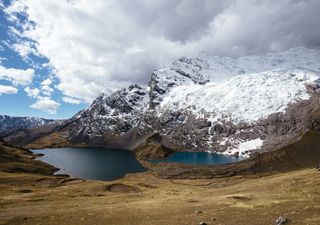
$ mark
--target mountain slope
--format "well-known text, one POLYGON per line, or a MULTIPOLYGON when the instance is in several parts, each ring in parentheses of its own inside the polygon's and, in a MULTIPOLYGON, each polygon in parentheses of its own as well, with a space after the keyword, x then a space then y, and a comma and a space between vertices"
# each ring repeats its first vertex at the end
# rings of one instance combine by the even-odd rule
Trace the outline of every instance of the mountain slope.
POLYGON ((157 134, 161 135, 161 141, 158 145, 180 150, 188 150, 218 152, 246 157, 256 150, 263 151, 273 149, 280 144, 286 145, 311 129, 312 121, 318 118, 319 106, 320 51, 301 48, 297 48, 280 53, 269 54, 262 56, 249 56, 237 58, 219 57, 204 53, 195 58, 182 58, 175 61, 166 68, 156 70, 152 73, 148 87, 133 85, 110 94, 101 93, 88 109, 82 111, 69 120, 48 132, 32 129, 5 138, 15 144, 21 142, 33 144, 29 146, 56 145, 94 145, 134 149, 147 141, 150 135, 157 134))
POLYGON ((0 115, 0 135, 6 133, 11 132, 15 130, 22 129, 30 128, 47 124, 51 122, 53 122, 53 120, 40 118, 36 117, 13 117, 6 115, 0 115))

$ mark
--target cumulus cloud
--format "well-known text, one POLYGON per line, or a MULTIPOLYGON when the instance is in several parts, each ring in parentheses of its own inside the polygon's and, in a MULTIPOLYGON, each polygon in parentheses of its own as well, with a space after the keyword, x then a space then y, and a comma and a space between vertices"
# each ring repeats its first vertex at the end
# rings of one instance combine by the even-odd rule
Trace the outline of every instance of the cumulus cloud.
POLYGON ((74 104, 80 104, 81 102, 81 100, 73 98, 67 97, 63 97, 62 99, 65 103, 74 104))
POLYGON ((320 0, 285 0, 281 1, 273 0, 268 1, 260 0, 196 0, 131 0, 96 0, 93 5, 91 0, 79 0, 75 1, 65 0, 15 0, 11 6, 5 10, 10 19, 22 27, 22 31, 12 30, 29 42, 24 41, 17 44, 14 48, 24 57, 31 53, 47 57, 59 81, 58 87, 66 96, 91 101, 98 93, 107 88, 114 89, 126 86, 131 83, 146 84, 153 69, 163 66, 174 58, 182 56, 193 56, 204 50, 219 55, 235 56, 285 50, 291 47, 302 46, 313 48, 320 48, 320 21, 318 17, 320 6, 320 0), (20 21, 20 12, 27 16, 28 21, 20 21))
POLYGON ((33 79, 34 75, 34 70, 29 68, 30 69, 22 70, 24 69, 7 68, 1 65, 0 66, 0 79, 8 80, 12 82, 15 85, 27 85, 31 83, 33 79))
POLYGON ((37 54, 37 53, 33 46, 31 46, 31 43, 27 41, 20 41, 16 43, 15 42, 12 46, 8 46, 10 47, 17 52, 18 52, 21 57, 26 61, 28 61, 29 58, 28 58, 31 53, 35 55, 37 54))
POLYGON ((28 96, 32 98, 36 98, 39 97, 40 91, 38 88, 33 88, 27 87, 23 90, 27 93, 28 96))
POLYGON ((49 78, 46 79, 41 82, 41 83, 40 87, 43 94, 47 96, 51 96, 51 93, 55 90, 49 86, 52 84, 52 80, 49 78))
POLYGON ((0 86, 0 95, 5 94, 16 94, 18 90, 17 88, 11 86, 1 85, 0 86))
POLYGON ((53 100, 48 97, 43 97, 39 96, 36 102, 30 106, 31 108, 41 110, 48 113, 49 114, 56 114, 56 112, 58 108, 60 105, 61 104, 53 100))
POLYGON ((24 88, 24 90, 28 96, 35 99, 36 100, 35 103, 30 106, 31 108, 40 110, 48 113, 49 114, 56 114, 57 110, 60 106, 61 104, 54 100, 50 98, 51 91, 50 89, 49 95, 46 95, 45 91, 44 91, 43 87, 49 87, 50 83, 51 85, 51 79, 50 81, 47 79, 42 82, 40 88, 41 86, 41 90, 37 88, 32 88, 28 87, 24 88), (43 93, 46 96, 42 96, 43 93))

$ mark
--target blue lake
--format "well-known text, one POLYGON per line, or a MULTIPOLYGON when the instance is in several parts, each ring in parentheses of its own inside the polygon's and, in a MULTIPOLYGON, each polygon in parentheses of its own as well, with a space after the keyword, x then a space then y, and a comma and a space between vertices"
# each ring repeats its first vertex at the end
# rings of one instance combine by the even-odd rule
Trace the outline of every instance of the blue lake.
MULTIPOLYGON (((137 160, 134 153, 128 150, 116 149, 92 148, 70 148, 55 148, 34 150, 32 151, 36 154, 40 153, 45 154, 38 159, 61 169, 54 174, 67 174, 73 177, 86 179, 99 180, 114 180, 122 177, 129 173, 133 173, 147 171, 137 160)), ((182 163, 198 165, 214 165, 231 163, 239 161, 242 159, 234 157, 217 154, 202 152, 178 152, 171 154, 167 159, 153 160, 150 162, 165 162, 182 163)))
POLYGON ((240 161, 242 159, 240 158, 213 153, 201 152, 177 152, 172 154, 167 158, 158 160, 154 160, 151 162, 164 162, 181 163, 199 165, 215 165, 231 163, 240 161))
POLYGON ((45 155, 39 158, 39 159, 61 169, 55 174, 67 174, 73 177, 86 179, 99 180, 112 180, 120 178, 129 173, 142 172, 146 170, 136 159, 134 153, 128 150, 96 148, 53 148, 49 149, 33 150, 35 154, 41 153, 45 155))

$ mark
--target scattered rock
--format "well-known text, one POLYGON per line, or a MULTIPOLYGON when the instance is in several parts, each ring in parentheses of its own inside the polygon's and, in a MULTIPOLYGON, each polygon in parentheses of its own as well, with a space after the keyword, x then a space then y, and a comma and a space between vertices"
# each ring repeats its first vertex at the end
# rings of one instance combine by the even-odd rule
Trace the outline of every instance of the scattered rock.
POLYGON ((199 225, 206 225, 208 224, 204 222, 200 222, 199 225))
POLYGON ((204 212, 200 210, 196 210, 195 212, 196 214, 200 214, 204 212))
POLYGON ((317 166, 316 164, 316 168, 319 172, 320 170, 320 164, 318 164, 317 166))
POLYGON ((216 219, 217 218, 213 217, 212 216, 211 221, 216 221, 216 219))
POLYGON ((275 225, 281 225, 286 224, 290 221, 288 219, 282 216, 280 216, 277 220, 276 218, 275 225))

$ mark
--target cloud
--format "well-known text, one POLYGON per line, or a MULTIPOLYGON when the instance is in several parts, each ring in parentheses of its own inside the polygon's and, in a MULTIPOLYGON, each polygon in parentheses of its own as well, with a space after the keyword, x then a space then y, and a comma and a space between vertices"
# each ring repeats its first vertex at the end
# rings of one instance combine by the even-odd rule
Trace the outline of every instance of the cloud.
POLYGON ((22 70, 24 69, 7 68, 1 65, 0 66, 0 79, 8 80, 12 82, 15 85, 27 85, 31 83, 33 79, 34 75, 34 70, 29 68, 30 69, 22 70))
POLYGON ((33 89, 29 87, 27 87, 23 90, 27 93, 28 96, 32 98, 36 98, 39 97, 40 92, 38 88, 33 88, 33 89))
POLYGON ((17 88, 10 86, 0 85, 0 95, 5 94, 16 94, 18 90, 17 88))
POLYGON ((56 112, 60 105, 61 104, 53 100, 48 97, 40 97, 39 95, 36 102, 30 106, 30 107, 34 109, 38 109, 48 113, 49 114, 56 114, 56 112))
POLYGON ((34 103, 30 106, 31 108, 40 110, 45 112, 49 114, 56 114, 57 110, 60 106, 61 104, 50 98, 51 91, 49 92, 49 96, 41 96, 41 94, 45 94, 46 95, 45 89, 47 89, 43 87, 49 87, 52 81, 49 79, 47 79, 42 82, 40 88, 42 89, 41 90, 37 88, 32 88, 28 87, 24 88, 24 90, 27 94, 30 97, 36 99, 36 102, 34 103))
POLYGON ((51 96, 51 93, 55 90, 49 86, 52 84, 52 80, 49 78, 48 78, 46 79, 41 82, 41 86, 40 87, 43 94, 47 96, 51 96))
POLYGON ((207 51, 219 55, 236 56, 285 50, 291 47, 300 46, 311 48, 320 48, 320 21, 318 17, 320 6, 320 0, 285 0, 281 1, 273 0, 268 1, 260 0, 196 0, 131 0, 96 0, 94 5, 91 0, 79 0, 75 1, 65 0, 18 0, 13 2, 12 6, 5 10, 8 16, 22 31, 11 29, 25 40, 15 45, 15 50, 25 57, 31 53, 47 57, 49 61, 48 65, 53 67, 55 74, 59 81, 57 88, 61 90, 65 96, 90 102, 100 92, 107 88, 114 89, 127 86, 131 83, 146 84, 153 69, 159 68, 169 62, 174 58, 182 56, 194 56, 200 52, 207 51), (18 15, 22 13, 27 17, 28 21, 22 21, 18 15))
POLYGON ((11 46, 10 47, 17 52, 18 52, 21 57, 26 61, 28 61, 29 58, 28 57, 31 53, 35 55, 37 54, 35 49, 32 47, 30 42, 26 41, 22 41, 15 43, 11 46))
POLYGON ((73 98, 67 97, 63 97, 62 100, 67 103, 74 104, 80 104, 81 102, 81 100, 73 98))

